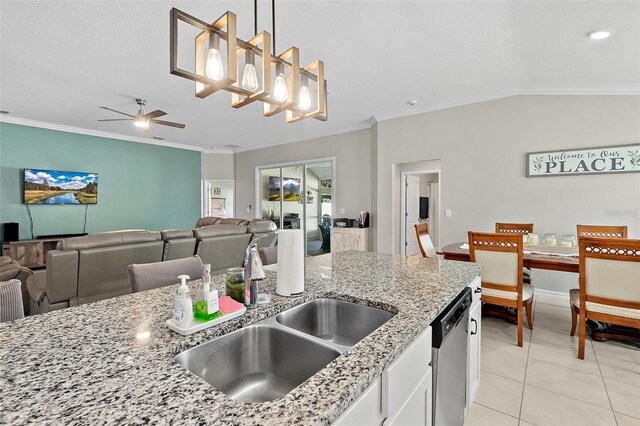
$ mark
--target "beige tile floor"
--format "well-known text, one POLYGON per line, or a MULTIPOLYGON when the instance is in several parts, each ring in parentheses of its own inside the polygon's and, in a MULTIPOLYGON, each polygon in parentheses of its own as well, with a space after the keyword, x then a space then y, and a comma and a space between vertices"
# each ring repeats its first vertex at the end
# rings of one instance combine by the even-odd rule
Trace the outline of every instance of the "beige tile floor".
POLYGON ((482 334, 481 384, 475 402, 465 417, 465 426, 482 425, 577 425, 640 425, 640 348, 613 341, 604 343, 587 340, 585 360, 577 359, 577 337, 569 336, 571 322, 569 308, 550 304, 534 303, 534 331, 525 328, 523 349, 516 346, 516 326, 494 318, 483 317, 482 334))

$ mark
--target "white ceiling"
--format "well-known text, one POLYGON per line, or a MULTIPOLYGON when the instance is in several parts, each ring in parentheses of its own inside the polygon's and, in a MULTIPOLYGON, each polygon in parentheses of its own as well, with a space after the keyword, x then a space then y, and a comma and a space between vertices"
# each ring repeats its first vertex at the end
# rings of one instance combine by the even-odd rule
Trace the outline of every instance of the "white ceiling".
MULTIPOLYGON (((283 116, 263 117, 260 103, 238 109, 230 108, 230 93, 216 93, 203 100, 195 97, 193 82, 169 74, 169 10, 174 6, 203 20, 212 22, 229 9, 238 16, 238 37, 247 40, 253 33, 253 1, 4 1, 0 3, 0 108, 13 111, 9 119, 24 119, 143 138, 159 135, 171 142, 206 148, 222 148, 228 144, 239 145, 243 150, 318 137, 370 126, 373 118, 382 119, 516 94, 640 94, 640 2, 636 1, 306 1, 276 1, 278 52, 292 45, 300 47, 302 65, 318 58, 324 60, 329 90, 329 122, 310 120, 296 124, 285 124, 283 116), (127 122, 100 123, 98 119, 119 117, 98 108, 99 104, 135 114, 135 97, 148 99, 147 111, 162 109, 169 114, 161 119, 186 123, 184 130, 158 126, 152 132, 144 133, 127 122), (612 38, 596 43, 584 34, 599 27, 613 30, 612 38), (413 99, 420 101, 415 107, 406 103, 413 99)), ((270 1, 259 0, 259 29, 270 30, 270 1)))

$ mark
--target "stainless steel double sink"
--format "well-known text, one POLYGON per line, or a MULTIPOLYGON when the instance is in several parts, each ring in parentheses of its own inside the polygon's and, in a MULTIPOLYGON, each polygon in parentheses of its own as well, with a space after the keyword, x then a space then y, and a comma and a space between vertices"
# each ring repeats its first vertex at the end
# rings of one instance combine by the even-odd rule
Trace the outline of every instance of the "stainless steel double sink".
POLYGON ((182 352, 175 357, 175 361, 234 400, 248 402, 263 402, 277 399, 285 395, 390 319, 396 314, 389 311, 335 299, 324 298, 310 301, 271 317, 182 352))

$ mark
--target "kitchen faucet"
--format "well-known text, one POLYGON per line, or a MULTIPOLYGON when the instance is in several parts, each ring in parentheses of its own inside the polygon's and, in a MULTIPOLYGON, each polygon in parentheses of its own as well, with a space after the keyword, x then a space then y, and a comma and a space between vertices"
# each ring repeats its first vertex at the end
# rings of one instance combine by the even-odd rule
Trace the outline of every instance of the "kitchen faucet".
POLYGON ((258 307, 258 281, 265 279, 266 277, 263 264, 257 249, 257 241, 271 234, 267 234, 253 239, 247 247, 244 260, 244 279, 245 283, 244 290, 244 306, 251 309, 258 307))

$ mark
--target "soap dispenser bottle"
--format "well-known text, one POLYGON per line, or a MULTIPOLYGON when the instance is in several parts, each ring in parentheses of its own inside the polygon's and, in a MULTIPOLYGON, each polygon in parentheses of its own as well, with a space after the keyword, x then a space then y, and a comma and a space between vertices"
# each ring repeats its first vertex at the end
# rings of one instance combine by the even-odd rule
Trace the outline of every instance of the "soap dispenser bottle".
POLYGON ((193 321, 193 306, 189 288, 186 283, 186 280, 191 278, 187 275, 180 275, 179 278, 182 282, 178 289, 174 307, 174 320, 177 325, 182 328, 186 328, 190 327, 193 321))
POLYGON ((208 321, 216 318, 220 316, 219 310, 218 293, 217 289, 211 290, 210 275, 210 265, 206 264, 205 263, 203 276, 202 278, 203 284, 202 288, 198 290, 196 297, 195 310, 195 319, 198 321, 208 321))

